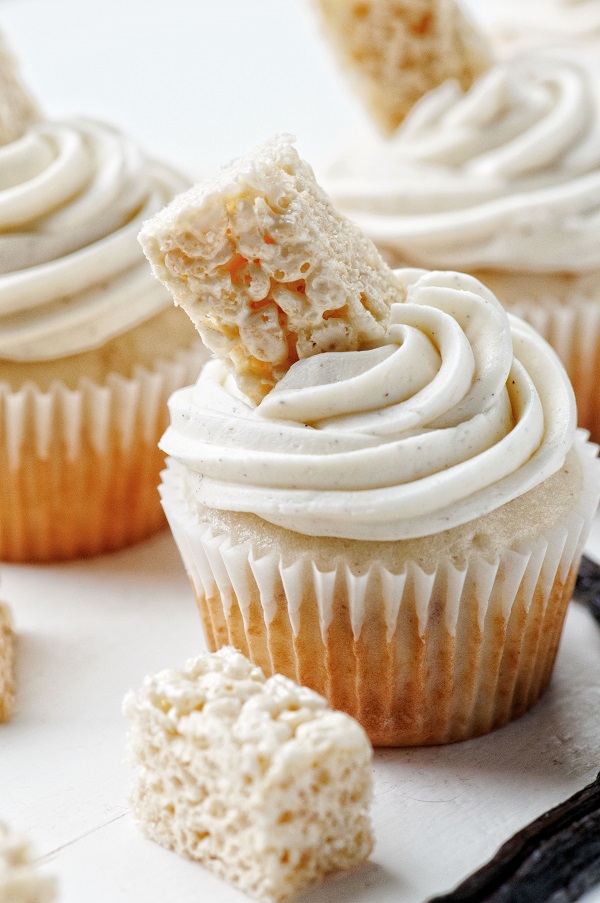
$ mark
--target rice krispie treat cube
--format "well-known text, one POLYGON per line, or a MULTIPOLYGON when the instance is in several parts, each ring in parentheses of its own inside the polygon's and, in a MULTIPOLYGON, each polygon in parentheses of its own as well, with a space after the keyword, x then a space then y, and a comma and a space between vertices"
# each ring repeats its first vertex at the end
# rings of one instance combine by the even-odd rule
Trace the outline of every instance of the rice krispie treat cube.
POLYGON ((31 96, 21 81, 16 61, 8 47, 2 33, 0 33, 0 146, 11 143, 21 137, 29 126, 39 118, 38 110, 31 96))
POLYGON ((379 128, 386 134, 392 134, 414 105, 422 96, 448 79, 456 79, 465 91, 491 64, 491 54, 485 39, 474 27, 454 0, 314 0, 321 14, 325 30, 343 66, 348 72, 379 128))
POLYGON ((399 284, 374 247, 353 223, 337 212, 317 182, 309 165, 300 159, 288 136, 281 136, 222 170, 215 178, 178 196, 171 204, 144 225, 139 239, 156 275, 190 316, 207 346, 232 369, 242 390, 258 403, 296 360, 326 351, 359 350, 381 341, 388 323, 390 303, 398 300, 399 284))
POLYGON ((123 709, 130 720, 129 757, 138 770, 131 801, 134 815, 148 838, 200 862, 222 878, 261 901, 280 901, 330 872, 360 864, 370 853, 373 842, 368 810, 371 793, 371 746, 363 730, 350 716, 330 710, 324 698, 279 675, 266 679, 262 671, 229 646, 213 654, 206 654, 188 663, 183 671, 165 671, 146 679, 139 693, 128 692, 123 709))
POLYGON ((29 846, 25 840, 12 833, 6 825, 0 822, 0 903, 51 903, 56 897, 56 885, 54 879, 42 875, 37 872, 34 866, 29 846))
POLYGON ((16 687, 15 682, 15 638, 12 626, 11 614, 8 606, 0 602, 0 723, 9 721, 14 711, 16 687))

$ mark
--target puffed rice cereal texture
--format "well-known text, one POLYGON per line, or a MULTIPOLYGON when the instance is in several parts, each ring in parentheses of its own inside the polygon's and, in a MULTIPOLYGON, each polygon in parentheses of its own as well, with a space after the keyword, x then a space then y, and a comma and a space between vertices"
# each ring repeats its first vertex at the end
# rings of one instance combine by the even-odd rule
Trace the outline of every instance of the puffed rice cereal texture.
POLYGON ((281 901, 330 872, 355 866, 369 856, 373 841, 368 809, 371 793, 371 746, 362 728, 349 716, 331 710, 321 696, 279 675, 266 679, 263 672, 230 646, 188 662, 182 671, 170 670, 146 678, 140 691, 127 694, 123 708, 130 721, 129 756, 138 772, 131 799, 134 816, 149 839, 201 863, 243 891, 263 902, 281 901))
POLYGON ((242 390, 258 404, 295 361, 325 351, 359 350, 380 342, 387 326, 391 302, 396 301, 402 289, 370 240, 351 222, 335 210, 327 194, 320 188, 309 165, 302 161, 288 136, 280 136, 221 171, 213 180, 190 189, 144 225, 139 239, 156 275, 190 316, 207 346, 231 368, 242 390))
POLYGON ((34 866, 30 849, 26 841, 12 832, 6 824, 0 822, 0 903, 50 903, 56 899, 56 885, 54 879, 40 874, 34 866))
POLYGON ((314 0, 321 14, 324 29, 339 59, 376 123, 385 135, 391 135, 421 97, 448 79, 457 80, 465 91, 490 66, 492 57, 486 39, 472 24, 455 0, 314 0))

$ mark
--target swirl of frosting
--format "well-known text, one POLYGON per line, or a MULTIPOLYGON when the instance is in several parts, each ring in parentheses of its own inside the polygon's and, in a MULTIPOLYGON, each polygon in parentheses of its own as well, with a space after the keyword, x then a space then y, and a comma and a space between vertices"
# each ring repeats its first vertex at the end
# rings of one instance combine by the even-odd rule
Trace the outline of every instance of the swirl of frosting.
POLYGON ((529 490, 561 468, 575 436, 576 412, 571 385, 555 353, 527 324, 507 315, 495 297, 475 279, 463 274, 399 270, 399 303, 394 303, 385 343, 368 351, 323 353, 298 361, 257 407, 244 397, 219 361, 208 364, 196 385, 175 393, 170 400, 171 423, 160 446, 185 466, 192 493, 208 508, 254 513, 267 521, 307 535, 374 540, 406 539, 436 533, 483 515, 529 490))
POLYGON ((600 268, 600 68, 596 60, 574 52, 550 51, 523 56, 495 66, 464 95, 456 84, 448 82, 422 98, 391 142, 348 153, 333 169, 327 186, 336 202, 379 246, 391 249, 403 262, 418 265, 472 270, 489 267, 507 271, 584 273, 600 268))
POLYGON ((50 360, 94 348, 146 320, 172 303, 167 291, 152 277, 136 238, 142 223, 188 184, 170 169, 146 159, 138 147, 118 130, 96 121, 78 119, 64 122, 42 122, 31 127, 22 138, 0 148, 0 358, 18 361, 50 360))

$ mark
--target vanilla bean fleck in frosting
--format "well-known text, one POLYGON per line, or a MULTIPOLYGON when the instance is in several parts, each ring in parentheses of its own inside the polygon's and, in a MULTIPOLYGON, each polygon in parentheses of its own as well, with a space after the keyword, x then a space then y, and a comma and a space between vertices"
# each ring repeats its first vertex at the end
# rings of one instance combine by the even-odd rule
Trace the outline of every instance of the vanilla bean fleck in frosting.
POLYGON ((171 170, 146 158, 133 142, 116 129, 99 122, 79 118, 66 121, 44 121, 33 125, 22 137, 0 148, 0 358, 16 361, 37 361, 58 358, 95 348, 169 307, 172 302, 167 291, 152 276, 136 239, 141 223, 187 186, 184 179, 171 170))
POLYGON ((297 361, 257 407, 245 397, 219 361, 208 363, 196 385, 176 392, 170 400, 171 424, 161 443, 162 449, 187 467, 188 487, 200 503, 215 509, 254 513, 267 521, 307 535, 376 540, 406 539, 436 533, 486 514, 534 487, 561 468, 575 436, 576 412, 571 385, 555 353, 528 325, 506 313, 496 299, 478 280, 464 274, 398 270, 398 302, 392 305, 390 323, 383 344, 368 350, 324 353, 297 361))
POLYGON ((600 67, 596 58, 577 51, 550 50, 522 56, 496 65, 465 94, 451 81, 425 96, 389 143, 363 144, 347 152, 332 169, 327 186, 338 208, 353 218, 367 235, 405 264, 473 270, 488 267, 508 271, 584 273, 600 269, 600 67))

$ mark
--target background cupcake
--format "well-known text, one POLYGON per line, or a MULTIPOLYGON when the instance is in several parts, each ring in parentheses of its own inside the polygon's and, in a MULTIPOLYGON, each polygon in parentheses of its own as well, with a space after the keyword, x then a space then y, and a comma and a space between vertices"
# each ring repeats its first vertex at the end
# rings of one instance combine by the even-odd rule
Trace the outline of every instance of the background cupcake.
POLYGON ((207 365, 197 385, 178 391, 171 400, 171 424, 161 444, 173 459, 161 488, 166 511, 196 593, 210 648, 233 644, 268 672, 281 672, 327 695, 332 704, 358 717, 376 745, 404 745, 447 742, 483 733, 526 711, 548 684, 582 548, 600 490, 594 447, 575 435, 575 405, 569 381, 555 353, 529 326, 509 317, 488 289, 467 275, 406 270, 390 273, 354 226, 340 216, 285 140, 273 143, 183 196, 144 227, 140 240, 155 269, 223 358, 207 365), (298 308, 312 331, 300 336, 295 318, 298 308), (374 331, 358 336, 369 310, 374 331))
POLYGON ((422 99, 390 142, 364 141, 343 155, 332 168, 327 184, 337 204, 374 240, 390 263, 469 271, 487 284, 507 307, 530 321, 558 350, 575 388, 581 425, 600 438, 598 391, 600 376, 600 145, 600 67, 595 56, 578 51, 555 49, 528 54, 497 64, 465 94, 451 81, 422 99))
POLYGON ((3 476, 0 486, 0 558, 7 560, 48 560, 93 554, 134 542, 159 528, 164 523, 155 487, 163 460, 155 448, 165 422, 165 401, 172 390, 197 376, 204 355, 186 319, 173 309, 167 293, 152 279, 135 238, 142 219, 162 206, 187 184, 179 174, 147 158, 131 140, 110 125, 80 118, 52 122, 38 117, 4 51, 0 134, 5 142, 0 149, 0 458, 3 476))

